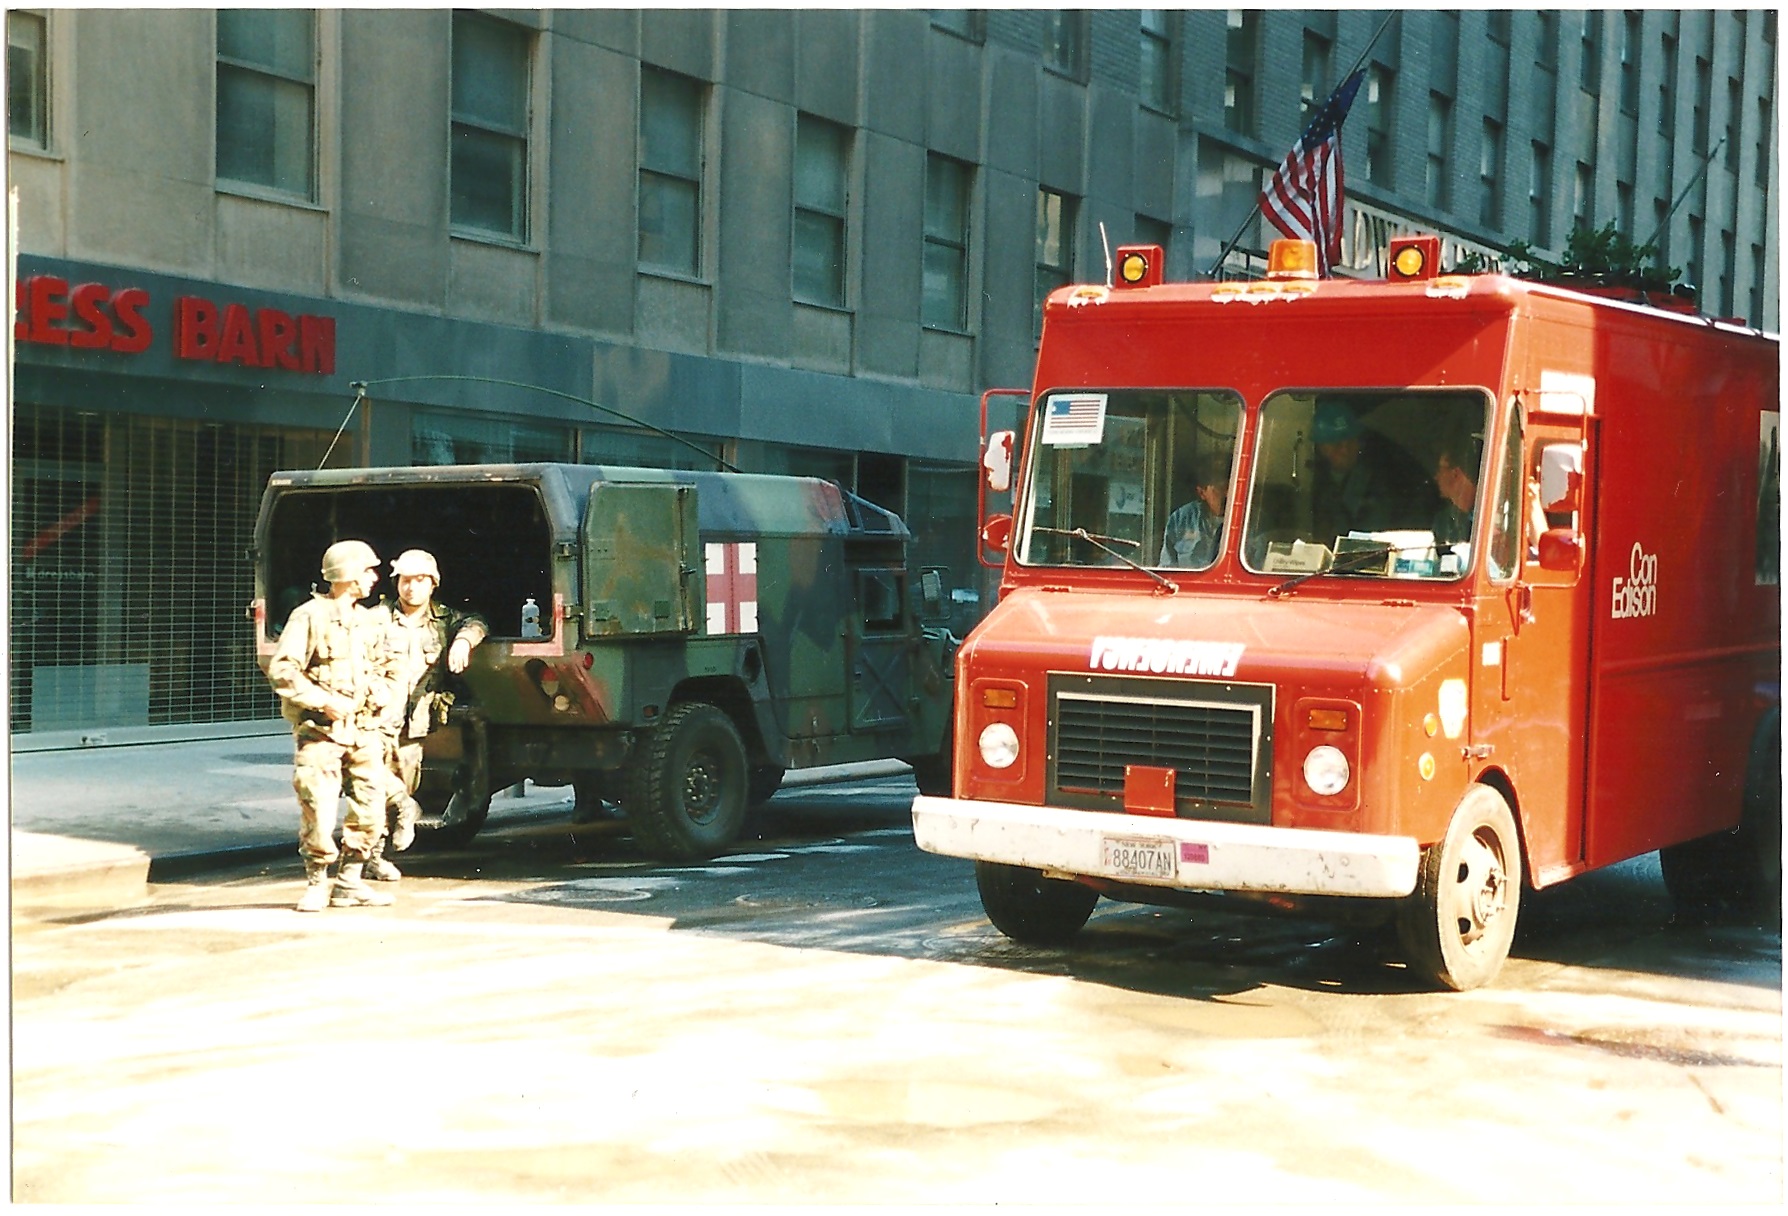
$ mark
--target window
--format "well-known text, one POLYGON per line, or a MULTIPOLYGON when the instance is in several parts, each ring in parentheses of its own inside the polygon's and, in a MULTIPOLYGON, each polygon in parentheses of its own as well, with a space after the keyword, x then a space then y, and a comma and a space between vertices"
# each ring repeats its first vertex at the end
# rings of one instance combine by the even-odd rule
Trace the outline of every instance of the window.
POLYGON ((1667 137, 1673 133, 1675 122, 1675 98, 1674 83, 1676 72, 1676 40, 1666 33, 1661 39, 1663 64, 1659 85, 1658 131, 1667 137))
POLYGON ((219 179, 259 186, 307 200, 314 198, 314 121, 316 48, 313 13, 307 10, 223 9, 216 14, 215 172, 219 179))
POLYGON ((794 194, 793 289, 796 300, 835 307, 845 306, 846 239, 848 190, 849 133, 841 126, 807 114, 798 115, 794 194))
POLYGON ((1500 211, 1498 199, 1498 183, 1501 173, 1502 147, 1502 129, 1500 124, 1490 119, 1484 119, 1480 152, 1480 190, 1478 222, 1485 227, 1496 228, 1500 222, 1500 211))
POLYGON ((520 241, 526 240, 529 97, 529 37, 523 29, 476 14, 454 13, 452 32, 450 215, 452 224, 520 241))
POLYGON ((1756 105, 1757 112, 1755 126, 1754 179, 1755 185, 1761 188, 1767 188, 1769 183, 1769 165, 1771 146, 1771 105, 1772 96, 1758 97, 1756 105))
POLYGON ((1395 72, 1381 64, 1373 63, 1368 69, 1366 81, 1366 117, 1367 123, 1366 176, 1369 181, 1388 188, 1393 185, 1392 118, 1394 111, 1394 94, 1395 72))
POLYGON ((956 35, 967 40, 978 43, 984 40, 985 15, 983 10, 956 9, 931 9, 930 22, 933 27, 956 35))
POLYGON ((1635 236, 1633 229, 1634 221, 1634 187, 1630 182, 1616 182, 1617 230, 1632 240, 1635 236))
POLYGON ((1620 106, 1623 113, 1636 116, 1638 110, 1641 32, 1641 13, 1629 11, 1624 14, 1622 38, 1620 49, 1620 106))
POLYGON ((1173 228, 1171 223, 1138 213, 1135 218, 1134 239, 1136 243, 1158 245, 1165 255, 1170 248, 1173 228))
POLYGON ((416 411, 411 420, 411 460, 418 465, 509 463, 514 462, 557 462, 569 460, 572 453, 571 430, 559 426, 522 424, 513 418, 455 413, 416 411))
POLYGON ((1529 196, 1530 215, 1529 220, 1529 239, 1532 245, 1543 247, 1550 245, 1550 204, 1551 148, 1541 141, 1534 141, 1531 147, 1532 155, 1530 171, 1529 196))
POLYGON ((1482 391, 1370 391, 1288 390, 1269 395, 1260 406, 1241 554, 1246 568, 1269 573, 1297 573, 1319 568, 1337 577, 1456 580, 1468 573, 1485 532, 1484 442, 1490 401, 1482 391), (1362 472, 1372 488, 1357 493, 1362 472), (1347 558, 1330 566, 1329 555, 1347 558))
POLYGON ((1140 10, 1140 60, 1139 95, 1143 104, 1164 114, 1176 114, 1176 14, 1167 10, 1140 10))
POLYGON ((1049 292, 1072 281, 1076 211, 1075 198, 1044 188, 1038 190, 1035 244, 1035 290, 1034 335, 1040 339, 1044 301, 1049 292))
POLYGON ((1086 33, 1087 13, 1079 10, 1050 10, 1043 13, 1043 59, 1046 67, 1071 79, 1084 80, 1086 75, 1086 33))
POLYGON ((1224 117, 1226 128, 1242 134, 1255 134, 1255 103, 1254 92, 1260 13, 1252 10, 1228 10, 1227 17, 1224 117))
POLYGON ((1536 63, 1543 70, 1555 73, 1557 64, 1557 13, 1542 11, 1535 14, 1538 24, 1536 51, 1536 63))
POLYGON ((1596 226, 1593 221, 1594 191, 1594 166, 1584 162, 1576 162, 1573 187, 1573 227, 1588 231, 1596 226))
POLYGON ((703 134, 704 86, 691 79, 649 67, 642 67, 640 87, 639 221, 639 264, 694 276, 701 272, 703 134))
POLYGON ((934 153, 927 157, 923 250, 921 320, 924 325, 959 332, 967 332, 967 279, 971 169, 960 161, 934 153))
POLYGON ((1736 175, 1739 168, 1740 127, 1742 106, 1742 86, 1739 78, 1729 76, 1727 88, 1726 121, 1724 132, 1724 145, 1725 165, 1728 171, 1736 175))
POLYGON ((1510 44, 1511 14, 1508 10, 1492 10, 1487 13, 1487 27, 1490 40, 1505 48, 1510 44))
POLYGON ((1586 92, 1599 93, 1602 41, 1603 12, 1591 9, 1585 12, 1582 36, 1580 74, 1580 87, 1586 92))
POLYGON ((1722 315, 1729 316, 1733 314, 1735 303, 1735 267, 1734 263, 1736 252, 1735 234, 1729 229, 1722 229, 1720 236, 1722 262, 1721 269, 1720 310, 1722 315))
POLYGON ((6 15, 8 36, 7 85, 9 128, 10 136, 41 148, 48 147, 46 21, 41 15, 10 11, 6 15))
POLYGON ((1691 214, 1688 218, 1690 248, 1688 252, 1689 264, 1687 268, 1688 282, 1694 286, 1698 292, 1704 292, 1706 284, 1704 235, 1704 221, 1702 217, 1691 214))
POLYGON ((1711 101, 1711 66, 1708 60, 1698 57, 1695 61, 1695 93, 1691 127, 1693 152, 1704 157, 1708 150, 1711 101))
POLYGON ((1437 92, 1431 92, 1427 126, 1427 154, 1426 197, 1428 205, 1438 208, 1449 207, 1448 186, 1448 165, 1451 140, 1451 99, 1437 92))
POLYGON ((1660 265, 1668 265, 1671 246, 1669 224, 1671 216, 1671 206, 1668 198, 1654 197, 1654 235, 1652 239, 1657 249, 1655 261, 1660 265))
POLYGON ((1329 40, 1316 33, 1305 31, 1303 43, 1303 63, 1300 89, 1301 109, 1301 121, 1307 123, 1317 109, 1326 99, 1330 85, 1330 56, 1331 48, 1329 40))

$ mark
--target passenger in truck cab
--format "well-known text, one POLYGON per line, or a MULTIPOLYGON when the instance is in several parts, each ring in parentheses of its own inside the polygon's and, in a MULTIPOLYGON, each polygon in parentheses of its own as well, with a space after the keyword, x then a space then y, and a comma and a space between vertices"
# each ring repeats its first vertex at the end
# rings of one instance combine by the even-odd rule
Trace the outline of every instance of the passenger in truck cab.
POLYGON ((1193 498, 1173 511, 1168 518, 1158 565, 1165 567, 1203 569, 1215 560, 1221 534, 1231 455, 1226 451, 1209 451, 1202 454, 1194 465, 1193 498))
POLYGON ((1470 541, 1477 491, 1475 470, 1478 466, 1476 441, 1454 437, 1441 439, 1435 453, 1433 480, 1442 502, 1434 514, 1431 529, 1438 545, 1445 546, 1470 541))
POLYGON ((1413 490, 1424 480, 1417 465, 1411 473, 1409 458, 1393 450, 1379 435, 1366 429, 1349 405, 1332 399, 1317 402, 1311 434, 1318 454, 1314 462, 1313 505, 1314 536, 1326 542, 1354 531, 1367 532, 1410 527, 1424 515, 1413 490))

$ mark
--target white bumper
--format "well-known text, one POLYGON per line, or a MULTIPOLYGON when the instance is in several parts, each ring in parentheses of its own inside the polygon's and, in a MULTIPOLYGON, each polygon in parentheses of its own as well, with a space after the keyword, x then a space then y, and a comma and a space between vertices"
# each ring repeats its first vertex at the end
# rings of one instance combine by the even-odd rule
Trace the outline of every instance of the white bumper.
POLYGON ((1196 890, 1228 890, 1393 898, 1411 894, 1416 884, 1421 852, 1414 838, 1200 821, 918 796, 912 810, 915 840, 922 849, 934 853, 1130 883, 1196 890), (1178 869, 1175 878, 1139 877, 1107 862, 1109 842, 1155 846, 1170 841, 1178 869))

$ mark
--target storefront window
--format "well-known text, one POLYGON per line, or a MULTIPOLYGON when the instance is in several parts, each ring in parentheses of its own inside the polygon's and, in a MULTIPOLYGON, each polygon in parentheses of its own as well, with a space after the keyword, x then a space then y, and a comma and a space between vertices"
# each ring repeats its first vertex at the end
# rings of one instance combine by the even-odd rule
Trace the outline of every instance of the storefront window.
POLYGON ((247 560, 262 491, 274 470, 317 467, 330 443, 331 432, 219 425, 21 405, 14 418, 12 582, 10 600, 11 730, 25 732, 273 719, 278 703, 256 664, 244 608, 253 596, 253 572, 247 560))
POLYGON ((413 415, 410 458, 418 465, 560 462, 571 460, 571 430, 563 427, 519 424, 509 418, 423 412, 413 415))

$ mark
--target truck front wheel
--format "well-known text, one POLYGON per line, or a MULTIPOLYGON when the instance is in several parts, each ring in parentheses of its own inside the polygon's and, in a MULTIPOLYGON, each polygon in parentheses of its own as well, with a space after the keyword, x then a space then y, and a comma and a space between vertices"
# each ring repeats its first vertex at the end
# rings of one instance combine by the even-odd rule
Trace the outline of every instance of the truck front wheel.
POLYGON ((735 725, 723 711, 703 702, 685 702, 671 707, 627 767, 623 805, 638 840, 647 851, 669 860, 709 858, 733 843, 742 832, 747 806, 748 767, 745 749, 735 725))
POLYGON ((1474 785, 1458 803, 1444 838, 1424 852, 1415 892, 1405 900, 1398 921, 1399 934, 1410 964, 1448 988, 1461 991, 1478 987, 1492 980, 1506 958, 1512 943, 1522 882, 1522 866, 1514 819, 1505 798, 1488 785, 1474 785))
POLYGON ((977 884, 982 904, 990 921, 1006 936, 1027 945, 1048 946, 1062 945, 1072 939, 1086 923, 1099 897, 1097 891, 1074 882, 1045 877, 1039 870, 977 860, 975 867, 977 884))

